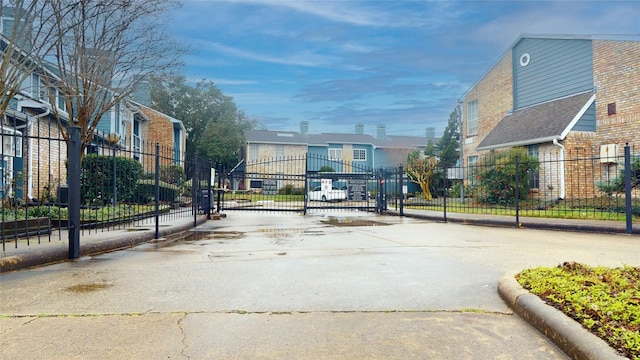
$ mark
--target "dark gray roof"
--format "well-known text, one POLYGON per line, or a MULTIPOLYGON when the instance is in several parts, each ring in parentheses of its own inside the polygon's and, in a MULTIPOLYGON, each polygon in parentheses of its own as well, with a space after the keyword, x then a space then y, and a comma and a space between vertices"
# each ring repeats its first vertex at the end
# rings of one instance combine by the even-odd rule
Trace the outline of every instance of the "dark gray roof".
MULTIPOLYGON (((247 130, 245 134, 247 142, 252 143, 287 144, 292 144, 318 146, 327 146, 330 144, 357 144, 372 145, 382 148, 408 148, 425 147, 430 139, 425 137, 409 136, 386 136, 385 139, 378 139, 370 135, 364 134, 332 133, 310 134, 303 135, 297 132, 287 131, 253 130, 247 130)), ((437 138, 431 139, 435 144, 439 139, 437 138)))
POLYGON ((304 145, 308 144, 308 139, 299 133, 290 131, 280 131, 258 130, 249 130, 245 131, 246 142, 257 143, 284 144, 295 144, 304 145))
POLYGON ((478 146, 477 150, 486 150, 506 147, 536 144, 563 139, 579 119, 592 101, 593 94, 589 92, 579 94, 543 103, 518 110, 503 118, 478 146))

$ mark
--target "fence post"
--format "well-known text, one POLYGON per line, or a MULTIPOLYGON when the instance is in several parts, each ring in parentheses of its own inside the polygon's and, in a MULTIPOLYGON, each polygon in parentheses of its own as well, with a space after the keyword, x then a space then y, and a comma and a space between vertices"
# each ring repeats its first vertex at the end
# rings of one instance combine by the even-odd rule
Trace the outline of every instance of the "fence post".
MULTIPOLYGON (((206 215, 208 220, 212 219, 211 218, 211 205, 213 202, 213 196, 214 194, 211 188, 212 187, 211 174, 212 163, 210 159, 208 163, 208 168, 206 172, 208 175, 207 180, 208 186, 207 190, 208 200, 206 209, 206 215)), ((219 199, 219 195, 218 193, 218 197, 219 199)))
POLYGON ((516 227, 520 229, 519 212, 519 160, 519 156, 517 153, 515 156, 515 200, 516 222, 516 227))
POLYGON ((226 172, 224 171, 224 167, 221 163, 220 166, 216 165, 216 169, 218 172, 218 179, 217 186, 218 184, 217 208, 217 212, 220 212, 221 197, 224 197, 225 189, 223 188, 222 175, 226 172))
POLYGON ((156 143, 155 148, 155 164, 154 199, 154 208, 155 230, 155 239, 159 239, 159 210, 160 202, 159 204, 160 190, 159 182, 160 166, 160 150, 159 143, 156 143))
POLYGON ((624 172, 625 184, 625 201, 626 223, 626 233, 630 235, 633 231, 632 226, 632 216, 631 181, 631 166, 630 151, 630 147, 628 143, 626 143, 624 149, 624 163, 625 168, 624 172))
POLYGON ((403 210, 404 204, 404 178, 403 167, 401 164, 399 167, 399 173, 400 195, 400 199, 399 212, 400 216, 404 216, 404 208, 403 210))
POLYGON ((82 150, 81 135, 81 129, 77 126, 71 126, 69 130, 68 163, 68 183, 69 187, 68 198, 69 224, 68 230, 69 240, 68 259, 77 259, 80 255, 80 206, 81 202, 80 198, 81 154, 82 150))
POLYGON ((192 174, 192 203, 193 223, 194 229, 197 225, 198 201, 198 195, 199 187, 200 183, 198 175, 198 155, 194 153, 194 160, 192 174))
POLYGON ((443 219, 446 224, 447 220, 447 179, 448 177, 447 170, 446 166, 443 166, 444 176, 444 180, 443 199, 443 210, 444 214, 443 219))
POLYGON ((305 163, 305 174, 304 179, 305 183, 304 188, 304 194, 303 215, 307 215, 308 199, 308 193, 309 189, 308 180, 308 169, 309 155, 308 153, 303 156, 305 163))

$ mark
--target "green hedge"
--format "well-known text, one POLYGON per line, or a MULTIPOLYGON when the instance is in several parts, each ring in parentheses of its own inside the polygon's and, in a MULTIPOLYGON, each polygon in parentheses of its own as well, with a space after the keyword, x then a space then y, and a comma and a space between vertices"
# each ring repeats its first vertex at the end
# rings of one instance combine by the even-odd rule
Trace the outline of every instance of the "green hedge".
MULTIPOLYGON (((155 184, 154 180, 147 180, 139 180, 136 187, 136 202, 141 203, 148 203, 154 201, 155 197, 155 184)), ((160 190, 159 201, 164 202, 175 202, 180 192, 179 187, 162 181, 159 182, 160 190)))
MULTIPOLYGON (((114 158, 110 156, 89 154, 85 156, 82 161, 81 172, 81 193, 83 205, 104 205, 110 203, 113 199, 114 182, 113 167, 114 158)), ((136 197, 137 184, 142 174, 142 167, 140 163, 130 158, 119 157, 115 157, 116 170, 117 198, 118 202, 133 202, 136 197)))

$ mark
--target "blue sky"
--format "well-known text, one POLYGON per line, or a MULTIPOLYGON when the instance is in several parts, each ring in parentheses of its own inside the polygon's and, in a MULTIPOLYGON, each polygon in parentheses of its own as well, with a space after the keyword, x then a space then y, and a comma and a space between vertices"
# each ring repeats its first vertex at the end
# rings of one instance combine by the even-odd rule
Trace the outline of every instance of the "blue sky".
POLYGON ((458 99, 493 65, 521 34, 640 34, 640 1, 453 1, 331 0, 308 1, 296 0, 182 0, 183 6, 173 14, 172 31, 177 38, 190 44, 196 51, 185 59, 184 75, 193 83, 201 79, 211 80, 251 118, 256 119, 265 129, 298 131, 301 120, 309 121, 309 132, 354 132, 355 124, 365 124, 365 133, 375 134, 377 124, 386 125, 387 135, 424 135, 426 127, 435 127, 437 136, 441 134, 458 99))

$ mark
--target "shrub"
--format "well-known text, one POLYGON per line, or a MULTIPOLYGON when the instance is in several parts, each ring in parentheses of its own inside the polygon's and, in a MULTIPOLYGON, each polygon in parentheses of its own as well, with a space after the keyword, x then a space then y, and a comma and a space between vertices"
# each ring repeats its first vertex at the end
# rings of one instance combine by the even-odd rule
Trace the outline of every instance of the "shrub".
MULTIPOLYGON (((618 175, 614 180, 607 182, 597 182, 596 185, 600 191, 604 192, 608 195, 612 195, 614 193, 625 193, 625 170, 623 166, 618 175)), ((640 156, 636 156, 631 159, 631 182, 632 188, 638 186, 640 183, 640 156)))
MULTIPOLYGON (((147 180, 139 180, 136 187, 136 202, 141 203, 147 203, 152 202, 155 198, 155 181, 146 179, 147 180)), ((159 201, 164 202, 175 202, 176 199, 180 192, 178 186, 161 181, 159 183, 159 201)))
MULTIPOLYGON (((114 179, 113 174, 113 158, 109 156, 91 154, 83 157, 81 169, 81 192, 82 200, 83 204, 102 205, 108 204, 113 198, 114 179)), ((132 159, 121 157, 115 157, 116 166, 117 200, 123 202, 130 202, 134 200, 136 195, 136 185, 142 173, 142 167, 140 163, 132 159)))
POLYGON ((476 183, 473 189, 473 196, 480 202, 490 204, 511 205, 515 203, 516 187, 518 190, 520 200, 526 200, 529 189, 529 182, 531 173, 537 170, 539 165, 537 158, 528 155, 524 148, 514 148, 483 159, 474 170, 476 183), (518 159, 518 182, 516 185, 516 156, 518 159))
POLYGON ((283 188, 279 189, 278 193, 284 195, 303 195, 304 193, 304 189, 298 188, 294 188, 294 186, 290 184, 283 186, 283 188))

